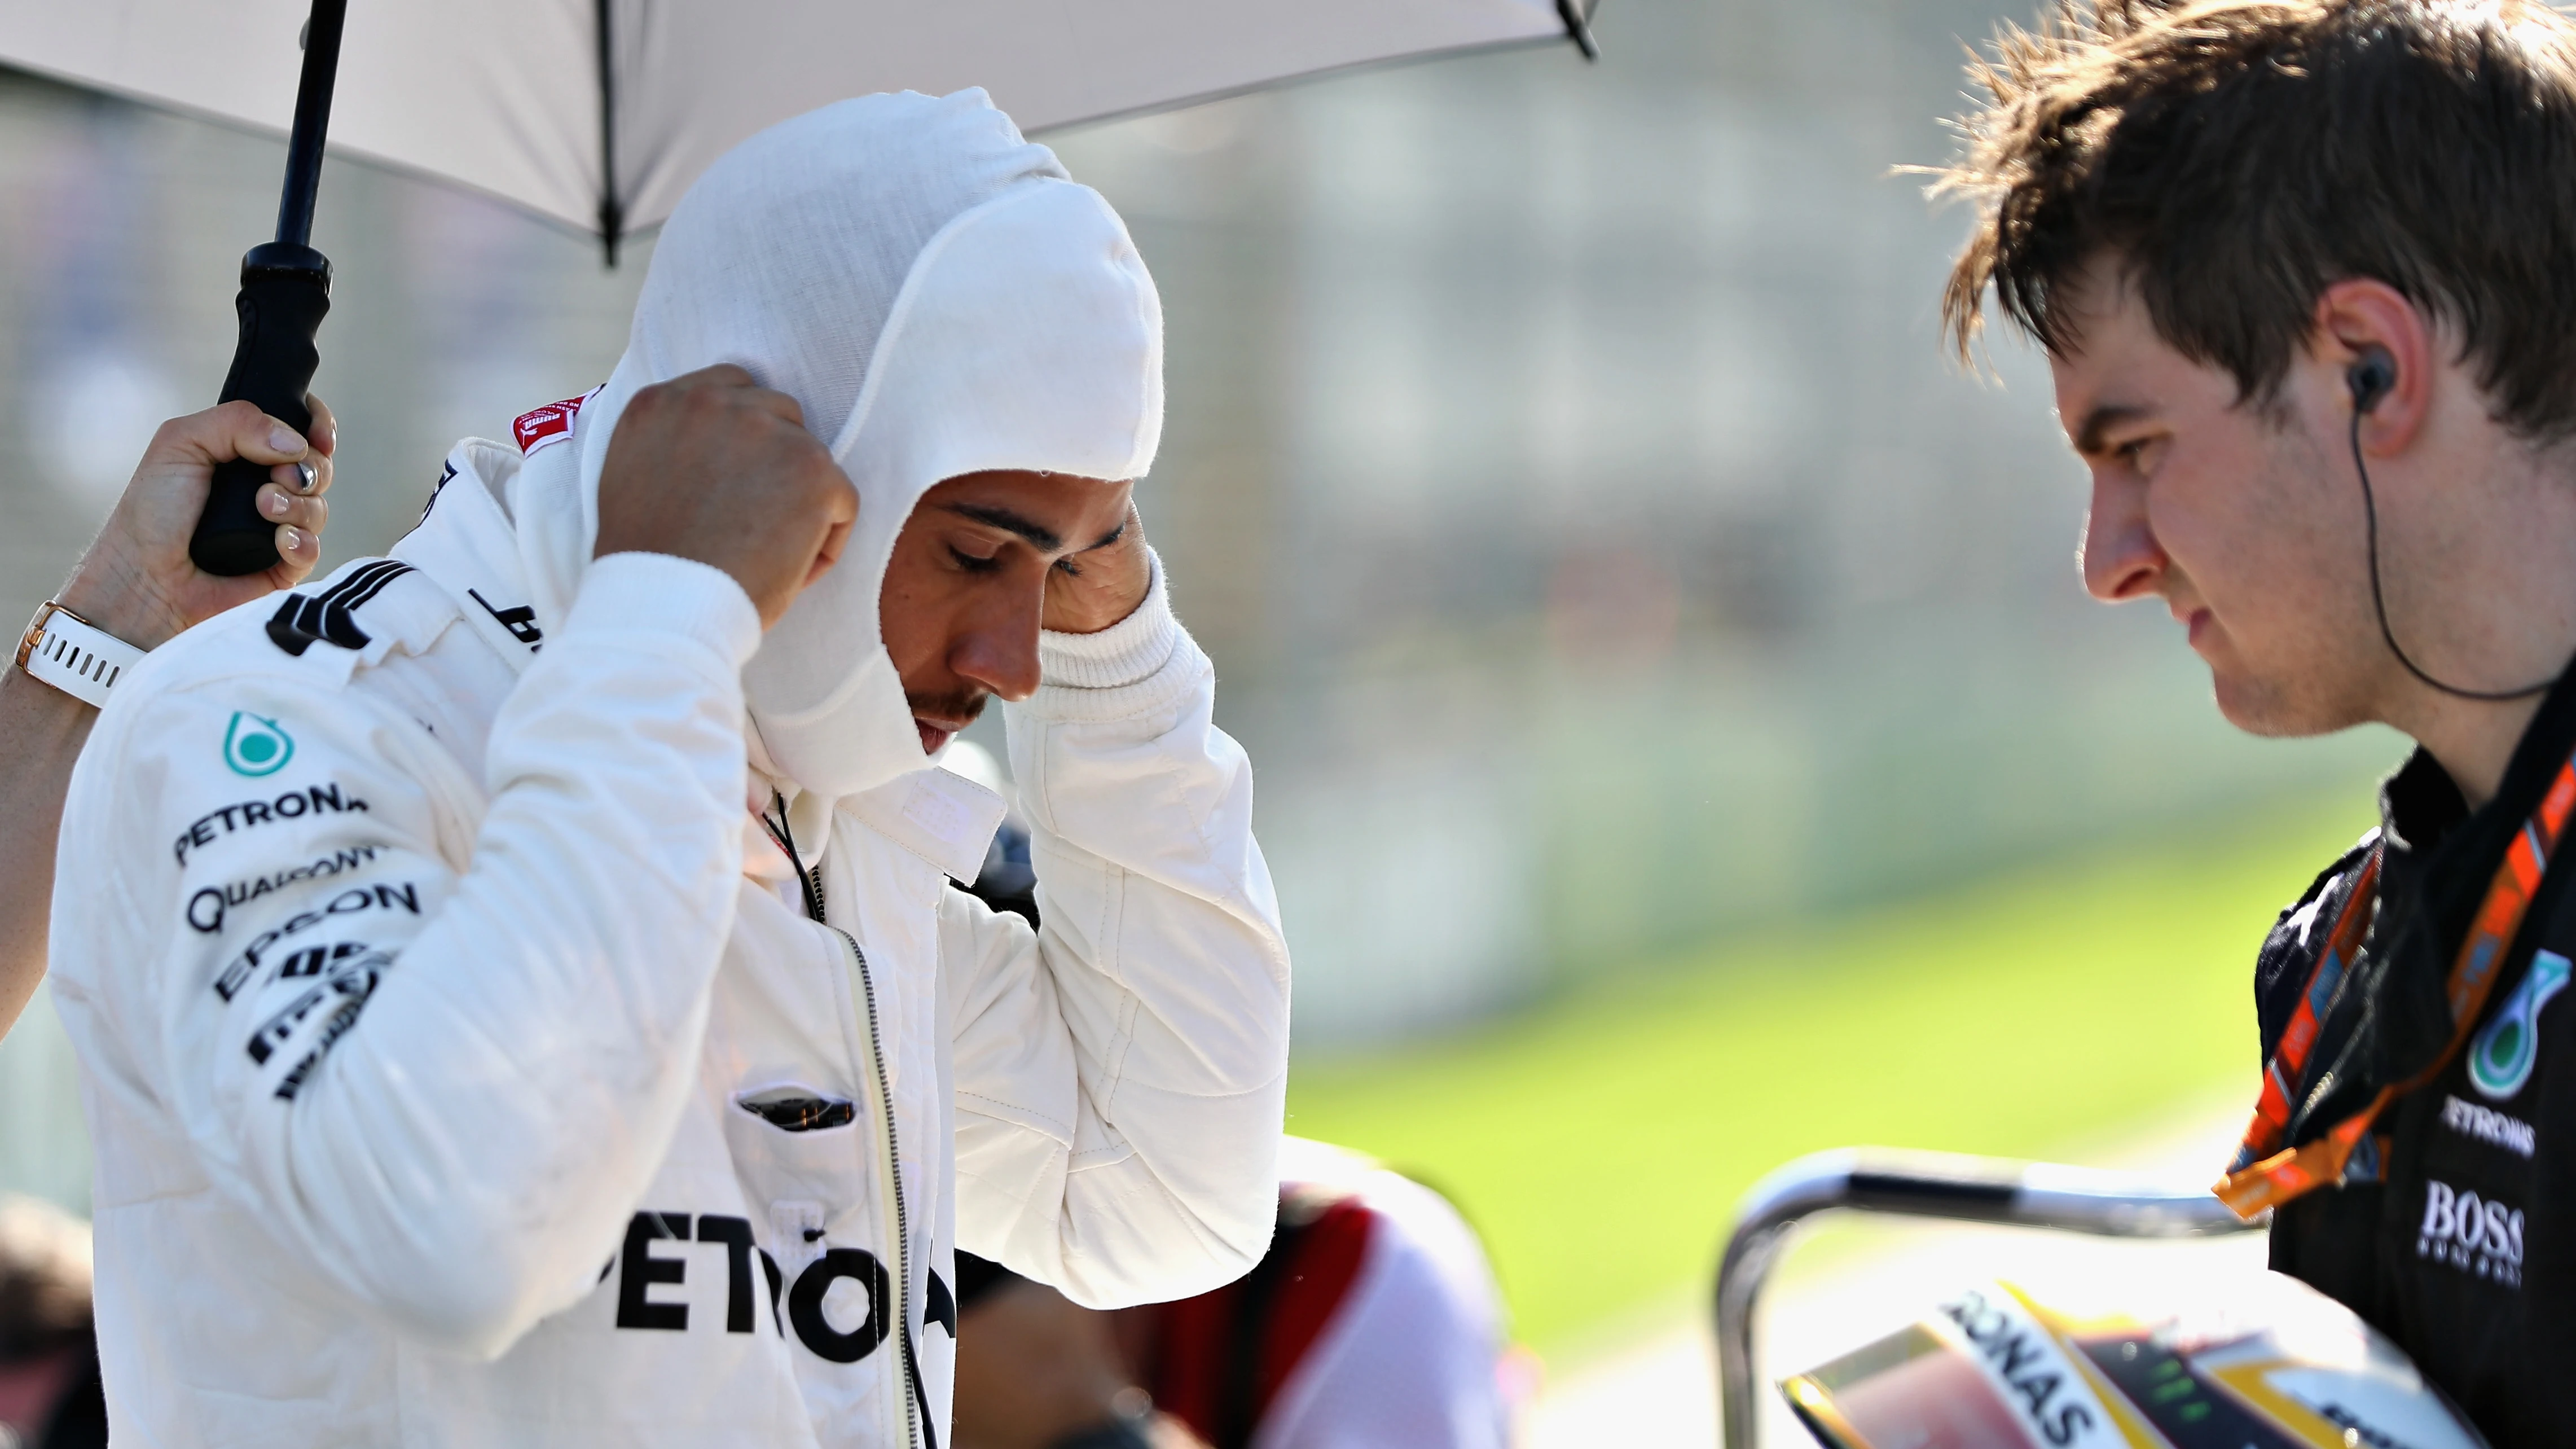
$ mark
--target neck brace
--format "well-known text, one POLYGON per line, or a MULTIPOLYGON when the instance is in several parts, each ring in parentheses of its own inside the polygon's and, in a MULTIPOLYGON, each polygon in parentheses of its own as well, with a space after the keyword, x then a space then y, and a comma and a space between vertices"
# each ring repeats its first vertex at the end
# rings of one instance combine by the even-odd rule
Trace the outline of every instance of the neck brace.
POLYGON ((839 562, 770 629, 744 676, 758 759, 783 788, 837 800, 929 765, 882 637, 877 604, 895 538, 925 491, 943 479, 986 470, 1034 470, 1122 480, 1145 473, 1157 449, 1162 415, 1161 320, 1156 290, 1120 220, 1098 193, 1070 181, 1047 149, 1026 142, 977 89, 937 99, 909 93, 848 100, 784 123, 746 141, 703 174, 664 227, 639 299, 629 346, 606 386, 580 410, 571 445, 532 454, 511 491, 523 565, 540 619, 561 620, 580 584, 597 535, 599 476, 618 417, 642 387, 726 361, 796 400, 860 495, 857 519, 839 562))

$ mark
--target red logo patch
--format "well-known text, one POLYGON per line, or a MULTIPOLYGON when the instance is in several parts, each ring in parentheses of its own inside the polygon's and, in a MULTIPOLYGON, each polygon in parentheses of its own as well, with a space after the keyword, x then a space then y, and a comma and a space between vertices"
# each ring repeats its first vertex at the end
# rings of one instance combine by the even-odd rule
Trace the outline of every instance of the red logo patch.
POLYGON ((582 407, 598 390, 577 397, 549 404, 519 416, 513 424, 514 437, 523 454, 531 454, 554 442, 570 436, 576 416, 582 407))

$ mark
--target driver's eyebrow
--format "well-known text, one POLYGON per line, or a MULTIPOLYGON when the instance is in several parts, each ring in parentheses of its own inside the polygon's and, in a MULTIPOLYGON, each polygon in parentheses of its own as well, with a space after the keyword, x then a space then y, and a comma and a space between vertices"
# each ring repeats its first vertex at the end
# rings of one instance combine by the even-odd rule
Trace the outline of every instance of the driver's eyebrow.
POLYGON ((1093 543, 1085 552, 1110 546, 1122 538, 1126 530, 1127 524, 1123 518, 1120 523, 1093 543))
POLYGON ((2149 410, 2144 406, 2104 404, 2095 406, 2086 416, 2076 434, 2075 446, 2079 454, 2087 456, 2098 454, 2104 449, 2103 435, 2111 429, 2146 415, 2149 410))
POLYGON ((1062 538, 1052 530, 1007 508, 962 502, 952 502, 940 505, 943 509, 957 515, 1016 535, 1043 552, 1054 553, 1062 547, 1062 538))

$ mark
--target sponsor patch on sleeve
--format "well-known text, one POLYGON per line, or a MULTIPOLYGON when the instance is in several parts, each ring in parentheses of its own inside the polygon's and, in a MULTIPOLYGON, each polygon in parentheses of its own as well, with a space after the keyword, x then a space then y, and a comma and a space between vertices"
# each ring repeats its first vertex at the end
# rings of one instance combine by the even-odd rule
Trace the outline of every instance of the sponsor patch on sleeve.
POLYGON ((276 719, 237 711, 232 715, 223 744, 224 761, 236 774, 255 778, 274 774, 291 760, 294 750, 293 739, 276 719))
POLYGON ((580 396, 552 403, 520 415, 513 423, 513 435, 524 456, 531 455, 570 436, 578 412, 599 390, 595 389, 580 396))

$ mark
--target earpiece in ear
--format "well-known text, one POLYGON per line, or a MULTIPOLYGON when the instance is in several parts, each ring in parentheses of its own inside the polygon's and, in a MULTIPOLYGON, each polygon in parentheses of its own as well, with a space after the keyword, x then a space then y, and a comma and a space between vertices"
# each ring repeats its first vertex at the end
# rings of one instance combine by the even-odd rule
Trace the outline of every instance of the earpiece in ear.
POLYGON ((2396 366, 2392 356, 2384 349, 2372 347, 2347 370, 2347 381, 2356 413, 2368 415, 2396 386, 2396 366))

